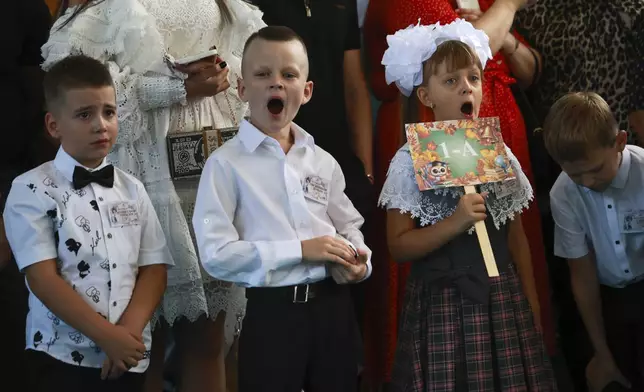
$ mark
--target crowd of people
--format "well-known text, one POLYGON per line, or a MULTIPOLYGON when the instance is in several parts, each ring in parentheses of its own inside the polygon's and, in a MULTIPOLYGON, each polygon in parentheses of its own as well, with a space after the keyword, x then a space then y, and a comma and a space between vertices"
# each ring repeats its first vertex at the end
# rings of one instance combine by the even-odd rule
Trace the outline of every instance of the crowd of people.
POLYGON ((466 2, 447 0, 252 0, 30 0, 8 6, 12 17, 5 26, 9 59, 3 66, 9 100, 3 110, 10 136, 1 155, 0 308, 3 315, 0 351, 11 360, 2 372, 7 390, 34 391, 312 391, 644 391, 644 346, 638 332, 644 325, 644 268, 638 264, 644 241, 644 151, 639 146, 644 134, 644 6, 638 2, 489 0, 466 2), (403 124, 498 118, 503 153, 517 178, 504 188, 485 183, 475 189, 421 190, 403 124), (489 276, 474 226, 486 227, 499 276, 489 276), (194 162, 196 174, 185 177, 176 173, 175 161, 194 162))

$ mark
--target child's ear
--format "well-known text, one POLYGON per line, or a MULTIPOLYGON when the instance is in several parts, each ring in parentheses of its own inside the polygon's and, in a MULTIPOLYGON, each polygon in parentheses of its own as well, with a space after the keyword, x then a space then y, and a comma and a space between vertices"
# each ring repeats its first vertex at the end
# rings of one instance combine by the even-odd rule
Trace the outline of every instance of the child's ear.
POLYGON ((431 101, 429 92, 427 88, 428 87, 422 86, 417 88, 417 96, 420 102, 425 106, 433 109, 433 105, 431 101))
POLYGON ((50 112, 47 112, 45 118, 45 126, 47 131, 51 137, 55 139, 59 139, 60 138, 60 134, 55 116, 50 112))
POLYGON ((617 134, 616 139, 616 146, 618 150, 620 152, 624 150, 627 143, 628 135, 627 137, 627 132, 623 130, 619 130, 617 134))
POLYGON ((306 82, 304 90, 304 95, 303 99, 302 104, 305 104, 309 102, 312 96, 313 88, 313 82, 311 81, 307 81, 309 82, 306 82))
POLYGON ((243 79, 240 76, 237 80, 237 89, 238 95, 243 102, 248 102, 246 98, 244 96, 245 92, 245 88, 243 79))

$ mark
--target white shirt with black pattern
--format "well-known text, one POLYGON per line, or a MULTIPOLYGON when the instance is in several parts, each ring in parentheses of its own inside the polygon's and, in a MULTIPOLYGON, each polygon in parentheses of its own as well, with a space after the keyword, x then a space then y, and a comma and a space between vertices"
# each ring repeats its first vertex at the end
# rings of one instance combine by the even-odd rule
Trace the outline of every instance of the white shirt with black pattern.
MULTIPOLYGON (((140 181, 118 169, 114 168, 114 187, 108 188, 92 183, 78 190, 74 189, 72 181, 75 167, 82 166, 61 148, 55 159, 17 177, 13 182, 3 214, 8 239, 20 270, 42 261, 56 259, 60 275, 93 309, 112 323, 117 323, 130 301, 136 282, 138 268, 156 264, 174 265, 163 232, 148 195, 140 181), (118 214, 118 224, 113 223, 114 213, 118 214)), ((106 356, 96 343, 58 318, 30 291, 26 333, 26 348, 44 352, 61 361, 85 367, 101 368, 106 356)), ((143 330, 143 342, 147 349, 145 357, 131 372, 142 373, 148 368, 151 342, 150 325, 143 330)), ((108 164, 104 161, 96 170, 100 170, 108 164)))

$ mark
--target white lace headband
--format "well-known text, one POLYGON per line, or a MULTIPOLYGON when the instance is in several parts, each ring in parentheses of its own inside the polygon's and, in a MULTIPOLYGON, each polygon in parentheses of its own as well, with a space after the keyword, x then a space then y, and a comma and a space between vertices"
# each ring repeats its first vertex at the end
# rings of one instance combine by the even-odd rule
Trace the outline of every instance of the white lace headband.
POLYGON ((383 55, 382 63, 385 67, 385 75, 387 84, 394 82, 403 94, 408 97, 416 86, 421 85, 423 78, 423 63, 433 55, 439 45, 447 41, 455 40, 460 41, 470 46, 476 52, 483 67, 492 56, 488 35, 483 31, 477 29, 470 23, 460 18, 451 23, 446 25, 435 24, 431 25, 420 25, 420 19, 417 25, 411 25, 405 29, 399 30, 393 35, 387 35, 388 48, 383 55))

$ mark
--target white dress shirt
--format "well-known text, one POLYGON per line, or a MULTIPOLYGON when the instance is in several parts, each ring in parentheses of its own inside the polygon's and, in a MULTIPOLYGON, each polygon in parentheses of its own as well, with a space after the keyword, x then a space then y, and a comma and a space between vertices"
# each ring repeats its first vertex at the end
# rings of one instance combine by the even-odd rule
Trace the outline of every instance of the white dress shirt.
POLYGON ((609 187, 603 192, 597 192, 575 184, 565 173, 561 173, 550 193, 552 212, 555 223, 555 255, 572 260, 594 252, 597 263, 599 283, 609 286, 619 288, 644 278, 644 149, 636 146, 627 145, 623 153, 622 162, 617 175, 609 187))
MULTIPOLYGON (((331 155, 314 144, 313 137, 296 125, 291 125, 295 143, 286 155, 276 140, 264 134, 248 122, 244 120, 237 135, 214 152, 208 159, 201 177, 193 220, 200 258, 205 270, 214 277, 248 287, 275 287, 318 282, 331 275, 324 264, 302 263, 301 241, 321 236, 334 236, 338 233, 358 248, 370 252, 359 229, 365 221, 344 193, 345 180, 340 167, 331 155)), ((371 263, 369 259, 367 277, 371 274, 371 263)))
MULTIPOLYGON (((55 259, 61 276, 93 309, 112 323, 117 323, 130 301, 136 282, 138 268, 155 264, 173 265, 161 227, 143 185, 136 179, 118 169, 114 169, 114 187, 108 188, 92 183, 78 190, 74 189, 72 182, 75 167, 80 165, 61 148, 54 161, 48 162, 16 178, 9 193, 4 213, 7 236, 20 270, 43 261, 55 259)), ((26 348, 44 352, 61 361, 85 367, 101 368, 106 356, 95 343, 50 312, 35 294, 30 293, 26 333, 26 348)), ((143 372, 148 367, 151 338, 149 325, 143 330, 143 341, 147 349, 145 357, 131 372, 143 372)), ((107 166, 105 162, 95 170, 107 166)))

